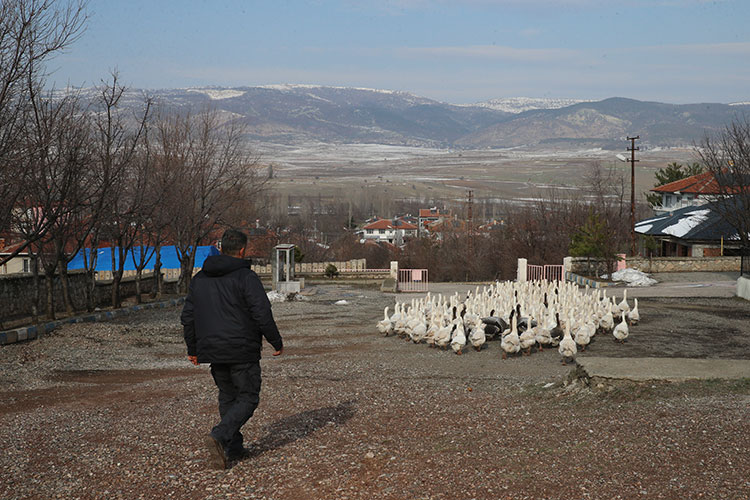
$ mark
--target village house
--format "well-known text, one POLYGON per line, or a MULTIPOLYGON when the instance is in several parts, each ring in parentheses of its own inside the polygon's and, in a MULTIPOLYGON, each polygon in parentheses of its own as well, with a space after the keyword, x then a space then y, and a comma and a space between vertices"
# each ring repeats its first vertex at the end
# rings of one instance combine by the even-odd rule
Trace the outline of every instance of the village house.
POLYGON ((695 175, 653 188, 651 191, 662 195, 662 205, 654 207, 654 212, 657 216, 666 213, 683 208, 687 207, 704 205, 713 199, 715 195, 719 194, 719 185, 711 172, 706 172, 695 175))
POLYGON ((417 236, 418 230, 417 225, 408 221, 406 217, 401 218, 387 219, 378 219, 363 226, 360 232, 363 240, 374 240, 399 245, 403 243, 405 239, 417 236))
POLYGON ((658 248, 655 256, 672 257, 713 257, 725 255, 739 255, 741 244, 737 231, 727 222, 708 204, 703 204, 699 206, 691 206, 680 208, 668 213, 662 213, 654 217, 640 221, 635 226, 636 233, 653 237, 658 243, 658 248))
MULTIPOLYGON (((31 273, 31 255, 28 247, 19 253, 1 266, 0 267, 0 274, 31 273)), ((19 246, 23 245, 23 242, 18 242, 12 243, 5 238, 0 238, 0 259, 4 259, 14 253, 19 246)))
POLYGON ((428 226, 433 223, 438 221, 442 218, 450 217, 450 214, 441 213, 437 207, 434 207, 426 209, 419 209, 417 224, 418 228, 418 237, 424 236, 429 232, 428 226))
POLYGON ((635 226, 636 233, 654 238, 659 244, 655 256, 674 257, 710 257, 726 255, 738 255, 740 251, 740 240, 736 229, 723 219, 713 206, 717 202, 717 195, 721 194, 721 185, 711 172, 705 172, 656 187, 651 191, 662 194, 662 207, 654 207, 655 216, 638 222, 635 226))

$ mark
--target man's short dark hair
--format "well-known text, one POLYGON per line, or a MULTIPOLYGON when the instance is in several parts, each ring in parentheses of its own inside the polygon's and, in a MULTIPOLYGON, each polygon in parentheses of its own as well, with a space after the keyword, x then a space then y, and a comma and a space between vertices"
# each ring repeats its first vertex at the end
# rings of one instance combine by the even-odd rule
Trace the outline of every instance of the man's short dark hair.
POLYGON ((228 255, 236 255, 247 245, 247 236, 241 231, 234 229, 227 229, 223 234, 221 240, 221 253, 228 255))

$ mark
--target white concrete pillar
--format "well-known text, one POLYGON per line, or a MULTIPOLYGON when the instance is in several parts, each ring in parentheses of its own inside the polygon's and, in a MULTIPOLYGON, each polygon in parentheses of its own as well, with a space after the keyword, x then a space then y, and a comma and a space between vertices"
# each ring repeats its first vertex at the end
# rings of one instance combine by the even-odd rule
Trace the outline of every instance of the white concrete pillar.
POLYGON ((394 280, 398 280, 398 269, 399 269, 398 265, 398 261, 391 261, 390 264, 390 277, 394 279, 394 280))
POLYGON ((527 282, 527 259, 523 258, 518 258, 517 279, 518 282, 527 282))
POLYGON ((572 272, 572 257, 568 256, 563 259, 563 263, 564 271, 567 272, 572 272))

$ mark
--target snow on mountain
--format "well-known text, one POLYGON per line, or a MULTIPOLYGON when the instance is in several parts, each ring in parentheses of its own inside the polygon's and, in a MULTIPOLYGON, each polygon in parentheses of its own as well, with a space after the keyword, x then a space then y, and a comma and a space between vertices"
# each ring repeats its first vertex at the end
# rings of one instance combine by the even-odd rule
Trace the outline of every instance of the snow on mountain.
POLYGON ((521 113, 527 111, 545 109, 559 109, 583 102, 593 102, 590 100, 586 100, 562 98, 539 98, 517 97, 500 98, 474 104, 474 106, 483 107, 515 114, 521 113))
POLYGON ((363 91, 384 94, 395 94, 412 95, 407 92, 383 89, 378 89, 359 87, 326 86, 322 85, 305 84, 271 84, 267 85, 260 85, 255 88, 262 88, 283 91, 287 91, 311 89, 324 89, 347 90, 363 91))
POLYGON ((215 100, 220 100, 232 98, 239 97, 245 94, 247 92, 231 89, 209 88, 189 88, 186 92, 192 92, 201 93, 207 95, 210 99, 215 100))
POLYGON ((737 102, 729 103, 729 106, 750 106, 750 101, 744 101, 740 102, 737 102))

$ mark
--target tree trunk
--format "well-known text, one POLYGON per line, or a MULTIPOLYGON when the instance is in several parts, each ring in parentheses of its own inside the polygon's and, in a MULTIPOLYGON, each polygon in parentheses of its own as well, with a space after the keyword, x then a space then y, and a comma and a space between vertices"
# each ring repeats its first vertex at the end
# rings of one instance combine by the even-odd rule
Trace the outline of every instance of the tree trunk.
POLYGON ((120 285, 122 278, 122 274, 118 270, 113 274, 113 278, 111 294, 111 307, 114 309, 119 308, 121 304, 120 289, 120 285))
POLYGON ((86 308, 88 312, 93 312, 96 306, 95 301, 95 288, 96 284, 95 273, 93 270, 86 270, 86 275, 87 277, 85 287, 86 304, 86 308))
POLYGON ((160 255, 161 245, 156 245, 155 254, 155 262, 153 270, 155 282, 154 289, 152 296, 158 299, 162 298, 163 288, 163 282, 161 272, 161 257, 160 255))
POLYGON ((96 296, 95 292, 96 288, 96 268, 98 260, 98 247, 97 243, 98 239, 94 239, 92 242, 92 247, 90 251, 88 261, 85 260, 85 249, 84 252, 84 266, 86 270, 86 274, 87 278, 86 283, 86 306, 88 312, 93 312, 97 304, 96 296))
POLYGON ((121 303, 120 284, 121 284, 124 272, 125 256, 121 245, 117 245, 119 261, 115 267, 114 248, 112 253, 113 275, 112 292, 111 296, 112 304, 112 308, 117 308, 121 307, 121 303))
POLYGON ((69 287, 69 283, 67 269, 67 265, 64 261, 64 259, 60 259, 59 263, 60 267, 59 273, 61 282, 61 286, 66 313, 69 317, 73 315, 74 311, 70 294, 69 287))
POLYGON ((34 293, 32 308, 33 321, 35 324, 39 322, 39 314, 41 294, 41 282, 39 272, 39 262, 38 258, 35 254, 32 262, 34 293))
POLYGON ((47 316, 48 319, 52 320, 56 319, 55 311, 54 296, 54 271, 50 272, 45 272, 46 288, 46 294, 47 316))
POLYGON ((135 294, 136 304, 141 304, 142 300, 141 299, 141 284, 142 270, 139 266, 136 271, 135 280, 135 294))
POLYGON ((192 278, 192 273, 194 266, 196 246, 194 246, 186 252, 182 253, 182 258, 180 261, 180 270, 181 268, 180 277, 178 283, 178 289, 179 293, 186 294, 188 293, 190 282, 192 278))

